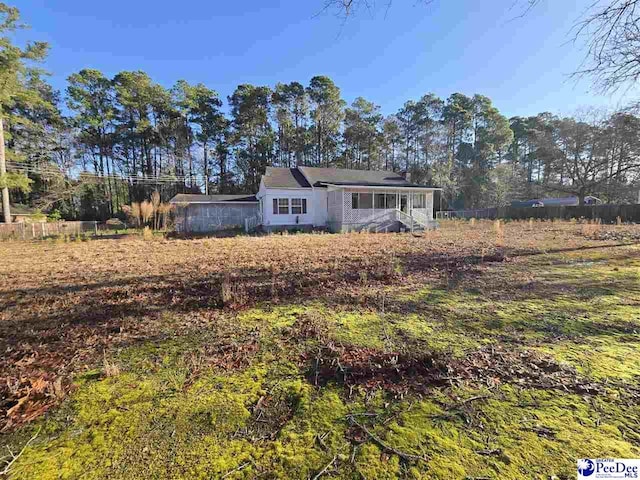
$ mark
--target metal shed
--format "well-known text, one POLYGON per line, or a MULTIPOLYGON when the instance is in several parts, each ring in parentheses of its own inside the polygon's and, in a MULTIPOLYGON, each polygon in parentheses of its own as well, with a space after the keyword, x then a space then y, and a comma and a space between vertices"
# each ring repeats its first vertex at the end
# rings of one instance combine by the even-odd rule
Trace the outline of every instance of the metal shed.
POLYGON ((169 201, 174 205, 176 230, 181 233, 203 233, 238 228, 250 230, 260 224, 260 213, 259 202, 254 195, 212 195, 190 194, 178 194, 169 201))

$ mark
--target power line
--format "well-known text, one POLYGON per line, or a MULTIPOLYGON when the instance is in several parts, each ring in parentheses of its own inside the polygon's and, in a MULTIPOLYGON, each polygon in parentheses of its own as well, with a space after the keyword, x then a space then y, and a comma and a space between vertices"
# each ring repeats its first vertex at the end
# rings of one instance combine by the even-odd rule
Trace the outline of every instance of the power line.
MULTIPOLYGON (((145 175, 141 176, 135 175, 118 175, 112 174, 102 175, 85 171, 81 171, 78 176, 85 177, 94 177, 100 179, 110 179, 130 182, 133 183, 148 183, 152 184, 161 183, 183 183, 192 181, 198 178, 198 174, 174 176, 176 175, 145 175)), ((8 161, 7 166, 12 169, 26 173, 64 175, 66 174, 52 165, 43 167, 41 166, 35 166, 13 161, 8 161)))
MULTIPOLYGON (((92 176, 98 176, 102 178, 133 179, 157 181, 155 180, 171 180, 171 181, 188 179, 198 175, 187 176, 189 175, 182 175, 178 176, 166 174, 164 175, 145 175, 141 176, 137 175, 114 175, 116 174, 101 175, 93 172, 83 171, 79 173, 79 175, 92 176)), ((9 166, 14 169, 34 173, 65 174, 61 170, 56 168, 53 166, 44 167, 32 166, 14 162, 8 162, 9 166)))

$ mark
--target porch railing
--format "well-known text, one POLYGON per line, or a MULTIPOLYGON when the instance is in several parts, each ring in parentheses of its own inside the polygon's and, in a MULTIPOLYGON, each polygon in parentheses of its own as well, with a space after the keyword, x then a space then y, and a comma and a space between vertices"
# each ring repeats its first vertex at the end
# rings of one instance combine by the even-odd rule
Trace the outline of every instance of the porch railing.
POLYGON ((406 226, 409 227, 411 232, 413 232, 414 231, 415 223, 414 217, 400 210, 396 210, 396 216, 397 220, 406 226))
POLYGON ((428 216, 420 212, 414 211, 410 214, 408 214, 400 210, 396 210, 396 219, 409 228, 412 233, 417 227, 424 229, 431 228, 437 225, 434 221, 428 218, 428 216))
POLYGON ((428 216, 421 212, 415 211, 416 210, 412 211, 411 215, 414 219, 414 221, 424 228, 427 228, 433 225, 433 220, 429 219, 428 216))

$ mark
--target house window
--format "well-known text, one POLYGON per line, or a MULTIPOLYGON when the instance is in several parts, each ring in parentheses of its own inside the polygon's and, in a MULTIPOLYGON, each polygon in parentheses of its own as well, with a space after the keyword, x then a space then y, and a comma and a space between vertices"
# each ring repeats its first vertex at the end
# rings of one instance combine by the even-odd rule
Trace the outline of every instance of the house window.
POLYGON ((419 193, 421 194, 414 194, 413 197, 413 208, 416 209, 422 209, 426 208, 426 203, 425 194, 419 193))
POLYGON ((395 209, 396 207, 396 194, 386 194, 386 208, 389 209, 395 209))
POLYGON ((396 209, 396 194, 375 194, 374 199, 375 209, 396 209))
POLYGON ((359 196, 359 208, 362 209, 369 209, 373 208, 373 194, 367 193, 360 193, 359 196))
POLYGON ((373 194, 367 193, 352 193, 352 209, 373 209, 373 194))
POLYGON ((307 212, 307 199, 299 199, 293 198, 295 199, 291 199, 291 213, 294 214, 306 214, 307 212))
POLYGON ((274 198, 273 201, 273 213, 274 215, 281 214, 289 214, 289 199, 285 198, 274 198))

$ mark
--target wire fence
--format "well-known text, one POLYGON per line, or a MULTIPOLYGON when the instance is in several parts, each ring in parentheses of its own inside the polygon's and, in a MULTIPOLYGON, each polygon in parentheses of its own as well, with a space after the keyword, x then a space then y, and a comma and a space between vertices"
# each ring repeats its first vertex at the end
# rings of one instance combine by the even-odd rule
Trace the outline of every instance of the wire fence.
POLYGON ((64 235, 74 235, 89 234, 96 235, 98 231, 98 222, 94 221, 65 221, 61 222, 24 222, 5 224, 0 224, 0 240, 28 240, 39 239, 64 235))

